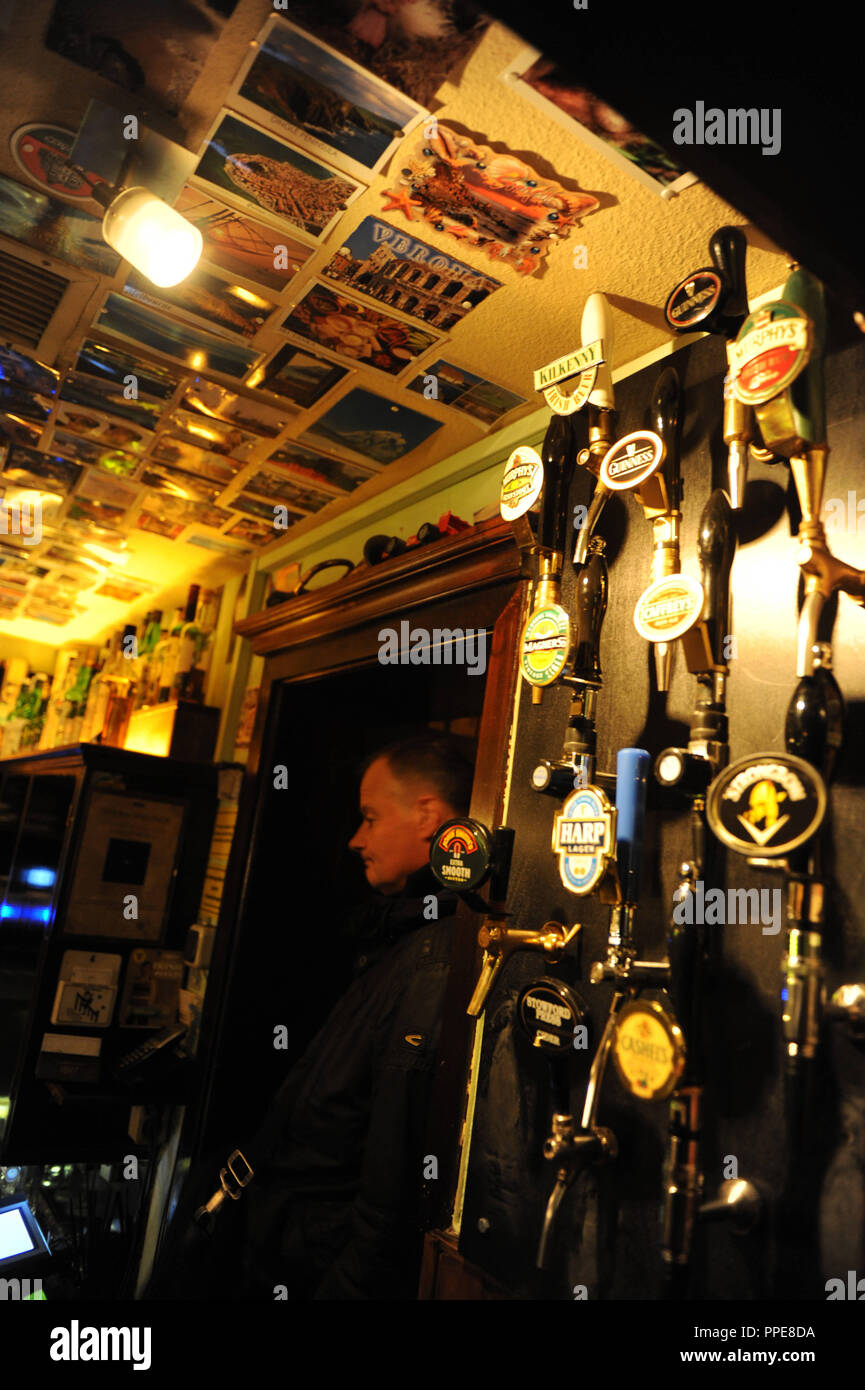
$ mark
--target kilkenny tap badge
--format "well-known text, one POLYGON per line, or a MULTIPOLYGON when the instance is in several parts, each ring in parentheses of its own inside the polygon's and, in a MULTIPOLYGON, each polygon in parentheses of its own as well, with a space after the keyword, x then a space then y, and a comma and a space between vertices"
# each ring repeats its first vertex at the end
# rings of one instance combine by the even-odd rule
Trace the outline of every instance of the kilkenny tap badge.
POLYGON ((542 392, 547 403, 556 414, 566 415, 577 411, 585 405, 595 385, 598 367, 604 363, 603 343, 600 339, 534 371, 534 386, 536 391, 542 392))
POLYGON ((558 856, 561 881, 568 890, 579 895, 590 894, 606 872, 615 842, 616 812, 601 789, 592 786, 576 789, 566 800, 559 814, 555 817, 552 841, 553 850, 558 856))
POLYGON ((710 786, 707 801, 707 817, 714 834, 726 845, 739 853, 752 856, 776 857, 786 854, 804 843, 816 833, 824 818, 827 798, 825 785, 819 773, 806 761, 788 754, 758 754, 738 760, 722 772, 710 786))

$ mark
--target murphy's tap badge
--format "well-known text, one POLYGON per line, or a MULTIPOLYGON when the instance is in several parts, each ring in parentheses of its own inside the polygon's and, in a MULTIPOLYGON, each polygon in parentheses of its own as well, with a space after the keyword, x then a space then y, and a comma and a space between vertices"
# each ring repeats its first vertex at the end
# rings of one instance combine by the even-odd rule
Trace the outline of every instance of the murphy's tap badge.
POLYGON ((518 1014, 522 1027, 533 1047, 552 1055, 566 1053, 575 1047, 575 1031, 578 1025, 588 1025, 585 1008, 575 992, 558 980, 545 977, 526 987, 518 999, 518 1014))
POLYGON ((552 840, 553 851, 558 855, 560 876, 564 887, 578 895, 586 895, 592 892, 607 872, 615 856, 616 811, 601 789, 590 785, 575 790, 566 800, 554 820, 552 840))
POLYGON ((685 1048, 683 1034, 671 1015, 656 1001, 636 1000, 625 1005, 618 1014, 612 1048, 615 1066, 622 1083, 633 1095, 646 1100, 660 1100, 670 1095, 683 1072, 685 1063, 685 1048))
POLYGON ((735 396, 745 405, 757 405, 767 402, 790 385, 806 366, 810 355, 813 333, 811 320, 795 305, 779 300, 762 307, 747 317, 737 338, 729 347, 729 360, 735 396))
POLYGON ((678 331, 687 331, 695 329, 712 314, 719 302, 723 291, 723 284, 717 272, 707 267, 698 270, 677 285, 668 297, 664 311, 668 324, 678 331))
POLYGON ((540 496, 544 481, 543 461, 537 451, 529 446, 519 446, 510 455, 503 474, 500 493, 500 512, 503 519, 510 521, 515 520, 531 509, 540 496))
POLYGON ((634 625, 640 636, 651 642, 671 642, 687 634, 701 617, 704 601, 704 590, 699 581, 685 574, 678 573, 661 578, 649 585, 637 602, 634 612, 634 625))
POLYGON ((522 632, 520 665, 523 676, 531 685, 543 687, 552 684, 562 673, 570 657, 572 644, 572 633, 570 620, 567 611, 558 604, 549 604, 532 613, 522 632))
POLYGON ((633 432, 620 438, 607 452, 602 460, 599 474, 601 482, 612 491, 637 490, 656 473, 664 458, 664 444, 660 436, 649 429, 633 432))
POLYGON ((595 384, 598 367, 604 363, 603 342, 598 340, 534 371, 534 390, 542 392, 547 403, 556 414, 566 415, 577 411, 585 405, 595 384), (569 385, 563 390, 565 381, 569 385))
POLYGON ((742 758, 729 766, 714 779, 708 790, 706 813, 710 829, 723 844, 741 854, 756 857, 780 857, 801 846, 817 832, 824 818, 827 802, 825 783, 817 770, 804 760, 789 754, 763 753, 742 758))
POLYGON ((455 890, 473 890, 483 883, 489 870, 491 861, 491 838, 485 826, 478 821, 465 817, 445 822, 436 832, 432 840, 430 850, 430 865, 436 879, 445 887, 455 890))

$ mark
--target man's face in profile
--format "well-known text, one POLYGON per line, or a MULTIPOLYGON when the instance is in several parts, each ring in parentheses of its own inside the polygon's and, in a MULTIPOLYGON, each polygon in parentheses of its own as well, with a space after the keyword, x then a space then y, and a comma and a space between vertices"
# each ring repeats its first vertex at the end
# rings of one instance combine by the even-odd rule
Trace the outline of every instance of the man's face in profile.
POLYGON ((393 774, 386 758, 377 758, 363 776, 360 793, 362 823, 348 846, 362 856, 369 885, 383 893, 395 893, 403 890, 407 877, 428 862, 430 840, 434 830, 450 813, 436 793, 412 779, 401 783, 393 774))

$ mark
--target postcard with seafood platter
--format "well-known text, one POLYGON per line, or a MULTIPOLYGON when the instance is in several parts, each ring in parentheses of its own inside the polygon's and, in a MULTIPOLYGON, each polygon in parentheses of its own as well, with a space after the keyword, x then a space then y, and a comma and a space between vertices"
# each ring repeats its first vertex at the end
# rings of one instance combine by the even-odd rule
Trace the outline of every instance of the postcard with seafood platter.
POLYGON ((335 354, 397 376, 431 347, 445 341, 443 336, 364 304, 314 281, 280 326, 284 330, 331 351, 335 354))
POLYGON ((371 72, 277 16, 270 19, 242 70, 230 101, 231 107, 273 127, 363 181, 378 172, 398 147, 403 137, 427 114, 420 105, 374 76, 371 72))
POLYGON ((351 202, 364 190, 364 186, 332 166, 316 160, 296 146, 275 137, 230 112, 221 112, 204 143, 194 178, 213 187, 220 196, 246 204, 268 217, 292 224, 317 240, 325 236, 351 202))

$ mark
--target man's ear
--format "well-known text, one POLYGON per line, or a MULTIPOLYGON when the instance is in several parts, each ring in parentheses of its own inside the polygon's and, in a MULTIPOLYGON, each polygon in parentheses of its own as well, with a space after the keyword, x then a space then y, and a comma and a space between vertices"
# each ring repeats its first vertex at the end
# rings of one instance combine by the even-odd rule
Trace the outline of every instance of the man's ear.
POLYGON ((430 839, 435 831, 449 816, 448 809, 439 798, 433 795, 419 797, 417 802, 418 816, 418 825, 421 834, 430 839))

